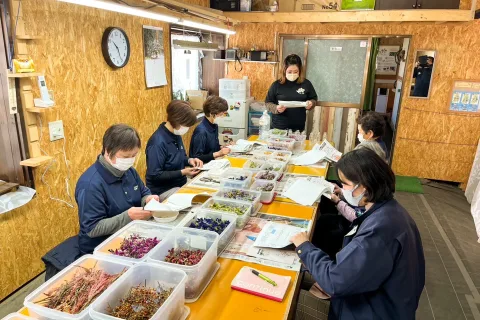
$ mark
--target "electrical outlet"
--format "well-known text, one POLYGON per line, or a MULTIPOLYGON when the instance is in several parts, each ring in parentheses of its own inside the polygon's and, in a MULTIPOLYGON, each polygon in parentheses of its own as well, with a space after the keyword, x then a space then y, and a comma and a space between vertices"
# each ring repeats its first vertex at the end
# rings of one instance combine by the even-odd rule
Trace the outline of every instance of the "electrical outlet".
POLYGON ((49 122, 49 129, 50 137, 50 141, 54 141, 65 138, 64 137, 64 133, 63 122, 62 120, 58 120, 58 121, 49 122))

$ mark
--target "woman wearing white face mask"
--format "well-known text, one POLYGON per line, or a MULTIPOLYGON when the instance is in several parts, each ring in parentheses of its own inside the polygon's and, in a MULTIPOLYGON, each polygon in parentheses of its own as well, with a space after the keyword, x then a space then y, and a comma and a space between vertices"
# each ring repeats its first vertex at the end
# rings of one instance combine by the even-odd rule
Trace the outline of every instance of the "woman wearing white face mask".
POLYGON ((358 133, 357 137, 360 143, 356 149, 360 147, 366 141, 379 143, 378 144, 385 153, 385 159, 389 159, 389 153, 385 143, 382 139, 383 134, 384 135, 386 123, 384 118, 382 115, 375 112, 370 112, 362 116, 358 121, 358 133))
POLYGON ((226 155, 230 153, 230 148, 220 148, 218 127, 217 120, 227 115, 228 109, 228 104, 226 100, 217 96, 208 97, 203 106, 205 117, 199 125, 195 129, 191 140, 189 154, 190 158, 198 158, 205 163, 215 159, 226 155))
POLYGON ((272 84, 268 92, 265 102, 268 110, 272 112, 272 127, 283 130, 287 129, 303 131, 305 129, 306 117, 306 110, 309 110, 316 105, 317 95, 313 86, 309 80, 304 78, 301 59, 298 55, 292 54, 286 57, 283 64, 283 69, 281 78, 272 84), (299 101, 308 103, 306 108, 286 108, 285 106, 279 105, 279 101, 299 101))
POLYGON ((133 167, 137 155, 141 146, 139 135, 135 129, 123 124, 118 124, 109 128, 105 133, 103 139, 103 149, 97 160, 79 179, 76 186, 75 197, 78 207, 80 227, 79 238, 79 247, 82 254, 92 253, 95 247, 112 234, 133 220, 148 220, 151 216, 151 212, 143 210, 143 206, 152 199, 159 199, 158 195, 151 195, 151 191, 146 187, 133 167))
POLYGON ((197 169, 203 166, 203 162, 197 158, 188 158, 184 146, 181 136, 188 132, 189 128, 195 124, 197 120, 195 113, 188 102, 179 100, 173 100, 167 107, 167 121, 162 123, 149 139, 146 149, 146 160, 147 164, 146 181, 147 186, 155 193, 160 195, 160 200, 166 199, 169 196, 174 193, 187 182, 187 177, 193 177, 201 171, 197 169))

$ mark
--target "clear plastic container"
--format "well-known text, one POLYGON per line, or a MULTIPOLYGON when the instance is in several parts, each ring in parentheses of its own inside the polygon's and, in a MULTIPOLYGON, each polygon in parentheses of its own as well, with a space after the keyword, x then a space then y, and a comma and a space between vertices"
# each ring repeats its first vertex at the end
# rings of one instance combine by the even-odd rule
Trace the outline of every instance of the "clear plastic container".
POLYGON ((273 199, 275 194, 275 190, 277 186, 277 182, 275 181, 259 180, 255 180, 251 187, 251 190, 259 191, 261 192, 261 196, 260 201, 264 203, 268 203, 272 202, 273 199), (258 188, 261 188, 268 185, 272 185, 273 187, 271 191, 263 191, 258 188))
POLYGON ((292 156, 292 152, 290 151, 276 151, 272 154, 271 159, 273 160, 280 161, 286 163, 288 163, 290 160, 292 156))
POLYGON ((158 264, 142 262, 134 266, 129 270, 116 282, 103 293, 92 305, 90 309, 90 315, 93 320, 119 320, 119 318, 108 315, 107 310, 109 306, 113 308, 119 304, 120 300, 127 296, 130 289, 139 285, 145 285, 152 288, 157 288, 159 284, 167 288, 174 288, 171 294, 163 304, 150 319, 157 320, 179 320, 184 311, 185 297, 185 285, 187 277, 186 273, 181 270, 158 264))
POLYGON ((256 207, 259 201, 260 197, 260 193, 255 191, 239 189, 229 188, 222 188, 213 195, 213 199, 219 199, 232 200, 250 203, 254 207, 256 207))
POLYGON ((204 210, 197 210, 193 216, 190 219, 184 220, 183 226, 191 229, 190 225, 198 218, 205 218, 227 220, 230 222, 229 224, 223 231, 219 236, 218 248, 217 252, 217 256, 220 254, 230 241, 234 235, 236 226, 237 215, 233 214, 224 213, 220 213, 212 211, 204 210))
POLYGON ((21 313, 12 313, 1 319, 4 320, 30 320, 30 319, 34 320, 36 318, 34 318, 20 314, 21 313))
POLYGON ((278 180, 281 174, 279 172, 271 171, 259 171, 254 177, 255 181, 257 180, 276 181, 278 180), (269 177, 266 176, 268 175, 269 177))
POLYGON ((220 188, 227 187, 241 189, 247 189, 251 182, 252 178, 252 172, 236 168, 229 168, 224 172, 220 178, 220 183, 221 181, 220 188))
POLYGON ((187 279, 185 285, 185 299, 196 299, 200 295, 210 279, 210 277, 215 270, 216 266, 219 235, 214 232, 189 228, 176 228, 161 242, 159 246, 152 250, 148 257, 148 261, 182 270, 187 274, 187 279), (180 249, 195 250, 200 250, 205 251, 205 254, 199 263, 193 266, 187 266, 165 262, 165 258, 168 254, 168 251, 173 248, 176 250, 180 249))
POLYGON ((233 200, 221 199, 217 198, 215 199, 211 198, 202 205, 201 210, 206 210, 221 213, 237 214, 237 228, 243 228, 248 220, 250 216, 253 212, 253 208, 251 204, 245 202, 233 200), (220 209, 215 209, 211 207, 215 203, 222 205, 225 205, 237 208, 240 208, 242 213, 237 213, 229 211, 224 211, 220 209))
POLYGON ((244 165, 243 164, 243 169, 248 171, 257 172, 255 171, 260 171, 262 166, 265 164, 265 161, 259 160, 249 159, 251 160, 246 161, 244 165))
POLYGON ((286 137, 288 133, 288 130, 276 129, 270 129, 268 133, 270 137, 286 137))
POLYGON ((269 131, 271 124, 271 118, 267 110, 265 110, 259 120, 259 138, 260 140, 264 140, 268 139, 269 135, 269 131))
POLYGON ((276 138, 269 138, 267 141, 267 145, 269 149, 276 150, 285 150, 292 151, 294 148, 295 141, 294 139, 278 137, 274 137, 276 138))
MULTIPOLYGON (((59 286, 65 282, 72 279, 74 275, 79 269, 79 267, 90 268, 94 267, 110 274, 117 274, 130 268, 131 264, 109 258, 90 255, 84 255, 71 264, 59 273, 39 287, 25 298, 24 305, 41 319, 68 320, 74 319, 79 320, 90 319, 89 314, 89 310, 92 305, 89 306, 79 313, 75 314, 71 314, 48 308, 36 303, 36 302, 45 298, 45 293, 59 286)), ((111 287, 115 285, 116 281, 104 292, 105 294, 111 287)), ((102 298, 103 294, 96 298, 102 298)))
POLYGON ((270 160, 271 161, 267 161, 261 168, 262 171, 273 171, 278 173, 281 174, 285 171, 286 165, 286 163, 280 161, 276 161, 270 160))
POLYGON ((170 226, 164 226, 158 223, 136 220, 131 222, 111 236, 94 249, 94 256, 106 256, 130 263, 138 263, 146 260, 148 254, 139 259, 121 256, 113 254, 109 250, 119 249, 122 241, 133 234, 137 234, 143 237, 150 238, 156 237, 160 241, 174 229, 170 226))

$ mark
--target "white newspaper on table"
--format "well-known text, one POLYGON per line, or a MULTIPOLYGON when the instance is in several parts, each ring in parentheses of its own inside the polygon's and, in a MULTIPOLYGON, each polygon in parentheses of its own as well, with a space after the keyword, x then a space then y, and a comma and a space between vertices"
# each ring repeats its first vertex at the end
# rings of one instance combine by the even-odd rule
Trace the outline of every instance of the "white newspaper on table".
POLYGON ((320 150, 311 150, 307 152, 297 157, 296 157, 289 162, 292 164, 302 166, 306 166, 313 165, 321 161, 325 158, 327 157, 327 155, 324 151, 320 150))
POLYGON ((299 233, 307 231, 305 229, 290 225, 272 222, 268 222, 262 229, 262 230, 256 239, 254 246, 257 247, 275 248, 277 249, 286 247, 292 244, 290 241, 291 237, 299 233))
POLYGON ((312 182, 305 179, 297 179, 282 195, 302 205, 307 206, 312 206, 318 199, 323 193, 327 193, 327 188, 325 185, 312 182))
POLYGON ((282 100, 278 101, 278 105, 283 106, 287 108, 298 108, 305 107, 307 106, 307 102, 297 101, 280 101, 282 100))
POLYGON ((325 152, 328 159, 332 161, 337 162, 339 161, 342 155, 343 154, 336 149, 326 140, 325 140, 319 145, 320 144, 315 144, 315 146, 311 149, 313 150, 317 150, 325 152))
POLYGON ((231 165, 229 160, 227 159, 222 159, 218 160, 213 160, 204 165, 202 168, 198 168, 200 171, 217 170, 223 169, 228 167, 231 165))

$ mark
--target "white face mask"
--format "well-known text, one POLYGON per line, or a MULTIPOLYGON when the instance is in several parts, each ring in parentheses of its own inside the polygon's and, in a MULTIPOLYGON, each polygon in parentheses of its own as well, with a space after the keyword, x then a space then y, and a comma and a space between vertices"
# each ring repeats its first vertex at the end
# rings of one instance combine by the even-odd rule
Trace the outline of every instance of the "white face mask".
POLYGON ((367 141, 366 140, 362 134, 360 133, 358 133, 357 137, 360 143, 365 142, 363 141, 367 141))
POLYGON ((224 118, 220 116, 215 116, 213 122, 213 123, 218 124, 219 123, 221 118, 224 118))
POLYGON ((295 73, 291 73, 293 74, 286 74, 286 79, 292 82, 296 81, 299 78, 299 74, 295 73))
POLYGON ((356 196, 353 196, 353 192, 358 188, 358 185, 351 190, 348 190, 342 189, 343 191, 343 196, 348 203, 353 206, 359 206, 359 203, 364 196, 365 192, 364 190, 360 195, 356 196))
POLYGON ((110 164, 115 168, 121 171, 126 171, 132 167, 134 165, 135 161, 135 157, 131 157, 133 158, 116 158, 116 163, 113 163, 111 159, 110 160, 110 164))
POLYGON ((183 135, 188 132, 189 128, 190 127, 185 127, 181 126, 180 129, 174 129, 174 134, 177 135, 183 135))

